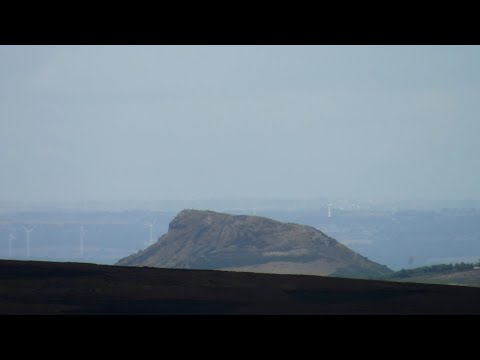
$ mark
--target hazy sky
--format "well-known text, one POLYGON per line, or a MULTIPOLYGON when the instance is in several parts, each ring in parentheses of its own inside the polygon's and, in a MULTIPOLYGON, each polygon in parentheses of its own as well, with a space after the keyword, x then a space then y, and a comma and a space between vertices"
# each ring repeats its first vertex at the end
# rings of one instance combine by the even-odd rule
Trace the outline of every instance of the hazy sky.
POLYGON ((87 201, 183 199, 215 196, 314 197, 360 197, 381 200, 414 198, 451 199, 480 197, 480 46, 115 46, 0 46, 0 201, 87 201))

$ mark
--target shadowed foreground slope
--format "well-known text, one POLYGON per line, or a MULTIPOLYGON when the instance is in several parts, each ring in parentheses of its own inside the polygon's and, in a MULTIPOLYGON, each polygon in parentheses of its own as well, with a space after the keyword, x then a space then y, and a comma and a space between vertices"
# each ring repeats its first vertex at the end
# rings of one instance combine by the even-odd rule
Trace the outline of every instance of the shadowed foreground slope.
POLYGON ((214 271, 126 267, 71 263, 0 261, 0 314, 480 314, 480 288, 386 282, 298 275, 283 275, 214 271))

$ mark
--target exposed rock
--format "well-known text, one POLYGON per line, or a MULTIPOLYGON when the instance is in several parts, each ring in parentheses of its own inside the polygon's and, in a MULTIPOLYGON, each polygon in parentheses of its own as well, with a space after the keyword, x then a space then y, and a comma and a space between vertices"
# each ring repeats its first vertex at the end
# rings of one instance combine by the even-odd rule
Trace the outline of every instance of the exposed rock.
POLYGON ((289 223, 283 223, 262 217, 238 215, 188 209, 180 212, 170 224, 168 233, 159 238, 157 242, 144 250, 120 260, 116 265, 137 266, 147 266, 168 268, 216 269, 250 271, 255 272, 294 274, 329 275, 356 277, 373 277, 387 274, 392 271, 386 267, 371 261, 346 247, 313 227, 289 223))

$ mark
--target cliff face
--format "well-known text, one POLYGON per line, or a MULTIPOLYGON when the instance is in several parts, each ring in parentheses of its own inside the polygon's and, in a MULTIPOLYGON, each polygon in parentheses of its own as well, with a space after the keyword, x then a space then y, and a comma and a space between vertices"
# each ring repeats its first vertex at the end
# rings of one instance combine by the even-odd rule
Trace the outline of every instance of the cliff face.
POLYGON ((279 222, 258 216, 242 216, 218 213, 212 211, 182 210, 170 224, 168 233, 159 238, 157 242, 144 250, 120 260, 116 265, 161 267, 166 268, 218 269, 272 273, 326 275, 333 275, 353 277, 372 277, 387 274, 391 272, 387 267, 377 264, 354 252, 318 230, 308 226, 279 222))

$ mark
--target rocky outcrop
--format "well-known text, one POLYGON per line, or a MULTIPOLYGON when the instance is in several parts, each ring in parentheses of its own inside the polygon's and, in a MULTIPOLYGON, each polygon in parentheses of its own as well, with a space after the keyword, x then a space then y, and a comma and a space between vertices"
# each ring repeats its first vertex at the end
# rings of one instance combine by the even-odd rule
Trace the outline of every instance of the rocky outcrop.
POLYGON ((168 233, 159 238, 157 242, 144 250, 120 260, 116 265, 133 266, 145 266, 169 268, 216 269, 272 273, 326 275, 357 277, 374 277, 388 274, 392 271, 386 267, 371 261, 346 247, 313 227, 289 223, 283 223, 262 217, 238 215, 188 209, 180 212, 170 224, 168 233))

